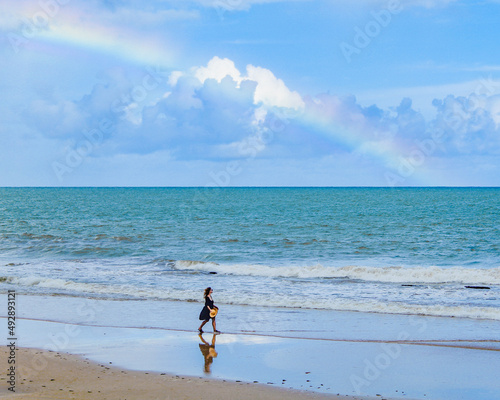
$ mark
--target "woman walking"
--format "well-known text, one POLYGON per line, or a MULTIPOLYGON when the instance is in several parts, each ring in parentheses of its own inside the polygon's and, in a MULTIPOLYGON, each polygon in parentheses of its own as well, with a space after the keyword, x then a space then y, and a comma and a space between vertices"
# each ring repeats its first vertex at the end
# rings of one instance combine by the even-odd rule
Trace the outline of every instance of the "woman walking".
POLYGON ((211 295, 212 295, 213 291, 210 286, 204 290, 205 305, 202 310, 200 314, 199 319, 203 321, 198 329, 200 333, 203 333, 202 327, 212 318, 212 324, 214 333, 220 333, 220 331, 216 330, 216 322, 215 318, 214 311, 218 310, 218 307, 214 306, 214 302, 211 295))

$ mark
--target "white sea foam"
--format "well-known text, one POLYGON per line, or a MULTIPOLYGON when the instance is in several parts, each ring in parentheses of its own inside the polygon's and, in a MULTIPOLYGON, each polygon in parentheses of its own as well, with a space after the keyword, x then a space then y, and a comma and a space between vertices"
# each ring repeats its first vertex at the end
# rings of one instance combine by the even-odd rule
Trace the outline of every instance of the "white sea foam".
POLYGON ((321 265, 303 266, 278 266, 208 263, 192 261, 178 261, 174 263, 176 269, 209 272, 216 272, 222 274, 246 276, 278 277, 293 278, 340 278, 376 282, 399 283, 424 283, 428 284, 447 283, 455 283, 475 285, 500 285, 500 267, 487 269, 478 269, 459 267, 442 268, 438 267, 372 267, 360 266, 326 267, 321 265))
POLYGON ((199 297, 199 293, 195 293, 190 290, 166 289, 153 289, 141 287, 137 287, 133 285, 111 285, 92 283, 75 282, 70 280, 56 279, 32 276, 26 277, 6 277, 5 282, 13 285, 29 287, 34 287, 58 291, 62 290, 77 294, 82 293, 90 295, 115 296, 122 296, 130 298, 145 298, 170 300, 193 301, 199 297))
MULTIPOLYGON (((332 298, 328 296, 304 297, 299 298, 295 295, 271 292, 261 293, 257 296, 243 293, 236 287, 219 292, 218 302, 222 303, 240 305, 277 307, 334 310, 397 314, 420 315, 500 320, 500 308, 463 305, 429 304, 412 304, 396 301, 387 301, 383 296, 375 299, 332 298)), ((32 276, 26 277, 5 277, 5 283, 23 287, 33 287, 47 290, 52 293, 57 292, 89 297, 96 296, 126 298, 139 298, 180 301, 199 301, 200 294, 198 289, 149 288, 139 287, 132 285, 118 285, 76 282, 70 280, 56 279, 32 276)))
POLYGON ((230 303, 235 304, 242 304, 255 303, 251 305, 260 306, 289 307, 344 311, 349 311, 390 314, 418 315, 431 316, 485 319, 500 320, 500 309, 491 307, 448 306, 444 305, 421 305, 407 304, 400 302, 386 302, 373 300, 359 301, 350 299, 298 300, 281 295, 277 296, 263 296, 247 298, 238 296, 238 300, 230 303))

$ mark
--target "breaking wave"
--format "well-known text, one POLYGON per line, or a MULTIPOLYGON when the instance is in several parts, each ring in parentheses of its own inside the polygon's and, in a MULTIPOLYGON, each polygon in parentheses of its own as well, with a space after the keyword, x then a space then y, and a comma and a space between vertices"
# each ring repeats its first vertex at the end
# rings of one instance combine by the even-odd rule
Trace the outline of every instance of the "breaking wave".
POLYGON ((473 285, 500 285, 500 267, 487 269, 476 269, 460 267, 443 268, 439 267, 376 267, 358 266, 326 267, 321 265, 305 266, 278 266, 231 264, 222 264, 191 261, 177 261, 173 264, 175 269, 206 272, 213 272, 230 275, 265 277, 299 278, 306 279, 310 278, 343 279, 377 282, 419 284, 423 283, 427 284, 454 283, 473 285))
MULTIPOLYGON (((496 307, 488 307, 464 305, 438 304, 413 304, 396 301, 386 301, 382 298, 378 299, 363 299, 324 297, 304 298, 299 299, 295 296, 282 293, 262 293, 258 296, 243 293, 238 289, 231 290, 229 289, 219 293, 219 303, 239 305, 330 310, 398 314, 437 316, 500 320, 500 309, 496 307)), ((0 284, 5 285, 16 285, 19 290, 26 288, 37 289, 33 293, 71 295, 81 297, 93 297, 112 298, 120 300, 139 299, 181 301, 199 301, 200 295, 199 290, 190 289, 158 288, 148 288, 131 285, 120 285, 77 282, 69 280, 32 276, 24 277, 11 277, 0 277, 0 284)))

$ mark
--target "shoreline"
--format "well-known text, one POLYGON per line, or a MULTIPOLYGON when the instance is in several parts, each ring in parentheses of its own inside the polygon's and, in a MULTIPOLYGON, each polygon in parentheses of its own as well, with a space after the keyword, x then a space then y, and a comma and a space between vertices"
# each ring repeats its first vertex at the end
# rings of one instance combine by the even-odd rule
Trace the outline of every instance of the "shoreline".
MULTIPOLYGON (((378 339, 331 338, 324 338, 301 336, 283 335, 271 334, 267 333, 265 334, 253 332, 239 332, 225 331, 224 334, 229 335, 236 335, 252 337, 266 337, 280 339, 290 339, 333 342, 342 343, 361 343, 384 344, 392 344, 416 346, 429 346, 476 350, 493 351, 500 351, 500 339, 481 339, 477 340, 471 339, 407 339, 396 340, 378 339), (487 344, 486 346, 480 344, 487 344)), ((143 330, 157 330, 171 332, 196 333, 195 330, 155 327, 125 326, 119 326, 99 324, 73 323, 69 324, 68 322, 47 319, 31 318, 20 318, 21 320, 37 322, 67 325, 71 325, 79 327, 100 328, 121 328, 143 330)), ((206 330, 203 334, 210 335, 215 333, 207 331, 206 330)), ((3 315, 0 319, 7 319, 3 315)), ((446 318, 444 317, 434 317, 437 318, 446 318)), ((291 329, 290 333, 295 332, 291 329)))
MULTIPOLYGON (((20 296, 17 302, 16 331, 20 365, 26 365, 21 356, 26 348, 50 350, 55 353, 70 355, 107 368, 118 368, 135 376, 184 377, 175 379, 184 382, 217 382, 238 384, 250 387, 262 385, 269 389, 283 389, 301 393, 300 397, 318 395, 343 399, 382 399, 455 400, 459 391, 463 400, 488 400, 499 396, 500 387, 495 371, 500 370, 500 342, 497 338, 500 322, 434 317, 388 315, 351 312, 333 312, 317 310, 289 310, 265 308, 252 309, 260 318, 252 320, 245 307, 225 305, 222 314, 217 317, 221 335, 213 335, 210 331, 198 336, 196 318, 201 305, 192 303, 135 301, 124 302, 41 296, 20 296)), ((7 319, 0 316, 0 325, 7 331, 7 319)), ((238 399, 242 397, 227 394, 230 399, 238 399)), ((126 392, 121 398, 133 399, 126 392)), ((106 391, 116 386, 112 381, 106 391)), ((102 398, 113 398, 110 392, 102 398)), ((129 385, 126 379, 121 385, 129 385)))

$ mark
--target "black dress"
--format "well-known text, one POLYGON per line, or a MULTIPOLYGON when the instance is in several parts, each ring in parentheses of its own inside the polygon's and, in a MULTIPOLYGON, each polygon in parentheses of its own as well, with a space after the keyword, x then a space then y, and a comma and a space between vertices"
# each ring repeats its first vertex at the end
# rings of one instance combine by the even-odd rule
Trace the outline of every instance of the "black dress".
POLYGON ((210 309, 213 309, 214 307, 214 301, 207 296, 205 299, 205 305, 200 313, 199 320, 208 320, 211 318, 210 315, 210 311, 208 307, 210 307, 210 309))

